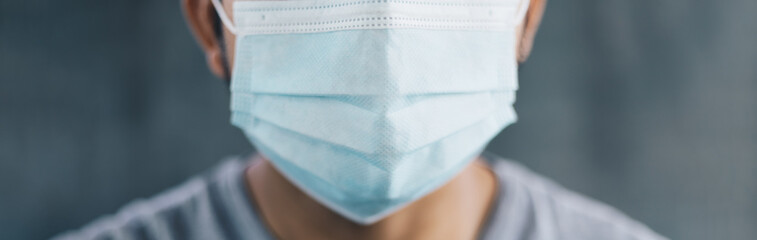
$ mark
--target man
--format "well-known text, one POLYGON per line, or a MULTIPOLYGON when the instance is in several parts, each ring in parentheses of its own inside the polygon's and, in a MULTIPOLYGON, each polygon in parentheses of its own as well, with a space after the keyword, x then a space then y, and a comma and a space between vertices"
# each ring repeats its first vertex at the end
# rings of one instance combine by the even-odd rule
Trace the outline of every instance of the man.
POLYGON ((186 19, 206 55, 211 72, 231 82, 232 122, 244 132, 260 153, 248 158, 227 159, 211 172, 149 200, 132 203, 112 216, 106 217, 76 231, 61 235, 58 239, 581 239, 664 239, 611 208, 568 191, 518 165, 481 151, 499 131, 516 120, 512 107, 517 87, 517 64, 527 58, 545 6, 545 0, 455 0, 451 1, 359 0, 249 1, 183 0, 186 19))

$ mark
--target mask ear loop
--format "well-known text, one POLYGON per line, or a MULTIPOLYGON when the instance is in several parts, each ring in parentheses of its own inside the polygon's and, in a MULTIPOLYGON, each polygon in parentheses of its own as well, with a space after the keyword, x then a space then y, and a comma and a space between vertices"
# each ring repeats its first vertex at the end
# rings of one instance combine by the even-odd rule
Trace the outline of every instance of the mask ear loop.
POLYGON ((235 35, 237 35, 237 32, 235 27, 232 22, 227 15, 222 5, 219 0, 211 0, 212 3, 223 24, 229 31, 235 35))
MULTIPOLYGON (((530 6, 530 0, 521 0, 518 7, 518 11, 516 13, 515 17, 516 17, 514 22, 516 26, 520 24, 524 21, 525 17, 526 14, 530 6)), ((212 0, 215 1, 219 1, 217 0, 212 0)))

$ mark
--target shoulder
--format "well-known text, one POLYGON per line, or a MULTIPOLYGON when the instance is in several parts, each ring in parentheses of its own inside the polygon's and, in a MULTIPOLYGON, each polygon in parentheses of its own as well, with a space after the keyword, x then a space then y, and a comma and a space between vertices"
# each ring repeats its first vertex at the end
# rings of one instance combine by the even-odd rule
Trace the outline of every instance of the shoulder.
POLYGON ((513 236, 513 239, 556 239, 609 240, 618 239, 649 240, 666 239, 642 224, 630 218, 621 212, 609 206, 566 189, 550 180, 533 172, 521 165, 487 153, 484 155, 499 178, 502 194, 495 218, 499 220, 507 219, 510 234, 517 232, 518 236, 513 236), (515 222, 520 224, 511 225, 515 222))
POLYGON ((219 198, 218 188, 222 188, 223 176, 236 169, 243 168, 242 161, 237 158, 228 158, 211 171, 205 174, 193 177, 180 185, 147 199, 136 200, 123 207, 115 214, 102 217, 77 230, 67 232, 52 238, 56 240, 83 239, 225 239, 219 236, 224 231, 217 221, 223 204, 219 198))

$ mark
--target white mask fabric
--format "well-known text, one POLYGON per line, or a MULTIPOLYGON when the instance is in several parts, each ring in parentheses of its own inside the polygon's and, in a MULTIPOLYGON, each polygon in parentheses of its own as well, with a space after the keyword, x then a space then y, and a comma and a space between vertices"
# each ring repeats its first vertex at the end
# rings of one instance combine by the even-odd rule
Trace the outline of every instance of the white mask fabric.
POLYGON ((348 219, 361 224, 372 224, 447 183, 470 163, 500 131, 517 120, 513 106, 517 88, 516 27, 523 19, 529 0, 339 0, 255 1, 234 1, 233 6, 233 21, 227 17, 218 0, 212 0, 225 26, 236 35, 235 61, 232 68, 231 99, 232 123, 243 131, 257 149, 289 180, 314 199, 348 219))

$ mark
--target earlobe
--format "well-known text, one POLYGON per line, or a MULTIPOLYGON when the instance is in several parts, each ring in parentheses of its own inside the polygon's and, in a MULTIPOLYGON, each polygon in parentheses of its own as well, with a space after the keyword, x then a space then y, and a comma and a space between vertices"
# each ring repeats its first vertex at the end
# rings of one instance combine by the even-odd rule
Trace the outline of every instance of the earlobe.
POLYGON ((225 68, 223 61, 223 55, 219 49, 218 51, 214 50, 208 51, 206 51, 207 61, 208 66, 212 73, 221 78, 226 78, 226 72, 224 68, 225 68))
POLYGON ((225 78, 225 74, 223 60, 224 55, 220 53, 222 50, 220 46, 215 27, 215 11, 210 1, 211 0, 182 0, 185 17, 190 28, 198 43, 206 55, 206 59, 210 70, 217 76, 220 78, 225 78))
POLYGON ((523 21, 519 36, 519 41, 517 48, 517 59, 519 63, 525 62, 529 56, 533 47, 533 42, 544 13, 545 8, 546 6, 547 0, 531 0, 527 13, 523 21))

